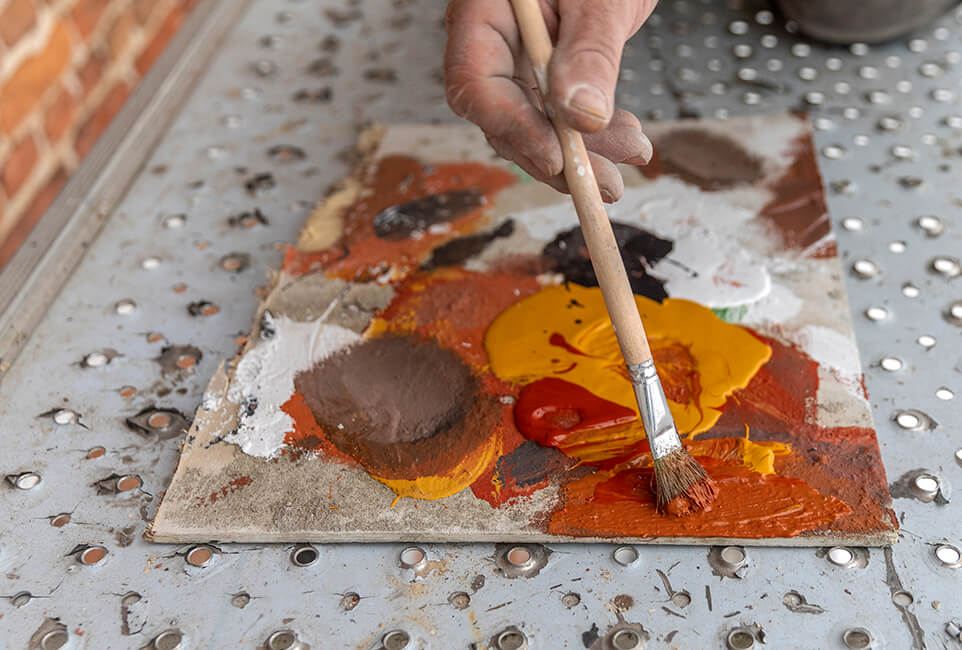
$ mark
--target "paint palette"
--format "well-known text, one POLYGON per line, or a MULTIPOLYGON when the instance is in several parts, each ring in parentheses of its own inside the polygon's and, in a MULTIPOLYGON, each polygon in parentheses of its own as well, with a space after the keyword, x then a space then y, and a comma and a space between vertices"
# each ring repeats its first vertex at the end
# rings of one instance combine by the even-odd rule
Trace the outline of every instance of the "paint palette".
POLYGON ((183 446, 180 462, 147 536, 158 541, 619 541, 704 544, 869 545, 892 543, 897 531, 850 322, 848 304, 806 120, 789 114, 761 118, 647 125, 657 156, 645 169, 625 168, 625 197, 609 211, 667 395, 686 446, 717 482, 721 495, 710 511, 675 519, 654 512, 651 459, 627 375, 569 200, 495 156, 476 129, 466 125, 373 127, 361 136, 359 169, 311 215, 296 246, 290 247, 243 351, 213 377, 183 446))

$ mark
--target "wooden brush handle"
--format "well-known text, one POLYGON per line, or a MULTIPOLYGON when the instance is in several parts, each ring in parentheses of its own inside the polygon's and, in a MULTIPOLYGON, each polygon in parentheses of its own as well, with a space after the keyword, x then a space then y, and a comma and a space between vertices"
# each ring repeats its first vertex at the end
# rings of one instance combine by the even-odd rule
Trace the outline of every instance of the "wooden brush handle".
MULTIPOLYGON (((591 261, 623 355, 627 365, 632 366, 649 360, 652 356, 623 262, 581 134, 567 125, 558 116, 551 116, 564 156, 564 174, 575 206, 591 261)), ((542 95, 547 95, 547 67, 552 54, 552 44, 537 0, 511 0, 527 54, 532 64, 542 95)))

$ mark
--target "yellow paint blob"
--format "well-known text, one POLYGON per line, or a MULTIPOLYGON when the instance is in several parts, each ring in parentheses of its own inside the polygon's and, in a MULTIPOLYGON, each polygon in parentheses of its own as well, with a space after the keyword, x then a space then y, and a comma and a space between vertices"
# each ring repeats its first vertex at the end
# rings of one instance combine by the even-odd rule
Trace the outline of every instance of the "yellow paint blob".
MULTIPOLYGON (((579 385, 600 397, 637 411, 635 398, 600 290, 570 284, 548 288, 518 302, 501 313, 488 328, 484 341, 492 371, 501 379, 522 385, 544 377, 557 377, 579 385)), ((709 309, 689 300, 667 298, 662 304, 641 296, 635 297, 679 433, 690 438, 711 428, 721 415, 720 409, 732 392, 745 387, 771 355, 770 348, 744 328, 722 321, 709 309)), ((637 426, 631 436, 639 441, 645 437, 642 428, 637 426)))
POLYGON ((424 476, 411 479, 392 479, 371 475, 375 479, 390 488, 397 496, 392 506, 402 497, 430 500, 440 499, 454 494, 471 485, 490 467, 502 452, 503 432, 499 426, 495 433, 448 473, 440 475, 424 476))

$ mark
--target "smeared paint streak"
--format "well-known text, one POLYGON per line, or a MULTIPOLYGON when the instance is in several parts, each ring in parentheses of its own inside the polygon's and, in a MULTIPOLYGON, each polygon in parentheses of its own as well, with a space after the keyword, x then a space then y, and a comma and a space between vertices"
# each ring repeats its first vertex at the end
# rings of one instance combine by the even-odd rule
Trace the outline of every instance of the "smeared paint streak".
POLYGON ((225 485, 218 490, 211 492, 207 498, 199 497, 196 502, 196 506, 206 506, 214 503, 219 499, 235 492, 251 484, 253 480, 248 476, 243 476, 231 480, 225 485))
POLYGON ((706 191, 726 190, 741 185, 749 185, 761 180, 764 175, 763 161, 748 151, 732 138, 699 128, 676 128, 668 131, 654 140, 654 155, 648 165, 638 169, 647 177, 654 178, 664 174, 673 175, 706 191))
MULTIPOLYGON (((925 643, 924 632, 916 616, 904 605, 895 604, 893 598, 893 603, 900 612, 903 620, 912 638, 912 650, 923 650, 927 647, 925 643)), ((895 567, 892 546, 885 546, 883 550, 886 567, 886 582, 893 596, 899 592, 904 591, 904 587, 895 567)))
POLYGON ((760 218, 767 220, 775 226, 780 234, 784 248, 802 250, 808 249, 812 257, 832 257, 838 255, 833 243, 825 239, 832 233, 822 184, 818 169, 812 139, 806 134, 792 142, 794 158, 790 167, 769 186, 776 196, 760 211, 760 218))
MULTIPOLYGON (((667 298, 663 280, 650 275, 648 268, 664 258, 673 248, 673 242, 633 226, 612 221, 612 226, 633 292, 659 302, 667 298)), ((553 271, 563 274, 566 281, 595 288, 598 284, 580 226, 558 234, 543 250, 543 255, 553 262, 553 271)))
POLYGON ((455 239, 439 246, 432 251, 431 258, 425 263, 423 269, 428 270, 444 266, 452 266, 461 264, 484 251, 487 246, 497 239, 510 237, 514 231, 514 223, 513 219, 508 219, 492 231, 468 235, 455 239))
MULTIPOLYGON (((600 398, 636 411, 635 396, 599 289, 571 284, 545 289, 505 310, 491 324, 484 339, 492 369, 497 376, 506 381, 521 383, 555 375, 558 370, 565 370, 565 380, 586 388, 600 398), (581 354, 574 354, 551 343, 552 335, 557 335, 581 354)), ((721 408, 732 392, 745 386, 771 355, 768 347, 746 329, 722 321, 708 309, 690 301, 670 299, 660 303, 636 295, 636 302, 647 330, 649 340, 679 433, 691 436, 709 429, 721 415, 721 408)))
POLYGON ((485 205, 501 190, 517 182, 517 176, 501 168, 474 162, 456 162, 428 165, 408 156, 394 155, 380 158, 365 176, 359 199, 345 211, 343 232, 339 243, 324 251, 298 251, 292 247, 286 250, 283 271, 297 276, 317 269, 349 280, 368 281, 386 276, 396 279, 402 278, 419 267, 436 247, 475 230, 482 225, 485 205), (391 219, 384 216, 399 212, 417 206, 417 218, 391 219), (458 210, 446 212, 443 196, 469 198, 458 202, 458 210), (443 223, 444 227, 432 231, 429 225, 443 223), (399 238, 405 232, 412 236, 399 238))
POLYGON ((665 517, 656 513, 654 493, 648 487, 654 478, 651 468, 631 468, 613 472, 600 472, 566 484, 563 491, 566 506, 552 514, 547 531, 561 535, 635 536, 717 536, 750 538, 789 537, 831 522, 839 516, 850 512, 849 507, 839 499, 821 494, 800 480, 776 476, 762 476, 741 465, 703 456, 695 456, 717 484, 720 496, 707 510, 693 513, 684 518, 665 517))
POLYGON ((572 461, 559 451, 551 447, 543 446, 531 440, 527 440, 510 452, 499 459, 497 468, 506 483, 512 482, 519 487, 527 487, 537 485, 551 477, 567 470, 573 465, 572 461))

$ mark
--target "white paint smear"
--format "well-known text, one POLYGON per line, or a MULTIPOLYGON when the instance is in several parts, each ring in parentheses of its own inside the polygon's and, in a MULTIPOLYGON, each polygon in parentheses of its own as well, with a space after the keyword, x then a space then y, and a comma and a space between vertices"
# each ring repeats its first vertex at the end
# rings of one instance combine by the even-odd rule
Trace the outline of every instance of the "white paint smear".
POLYGON ((862 370, 858 350, 853 339, 827 327, 808 325, 799 329, 793 338, 801 349, 821 366, 830 369, 842 385, 852 394, 864 400, 861 390, 862 370))
POLYGON ((250 414, 241 406, 240 423, 236 431, 226 437, 227 441, 237 445, 247 454, 264 458, 276 457, 284 445, 285 434, 293 430, 293 419, 280 408, 294 393, 294 379, 297 374, 312 367, 332 354, 361 340, 360 335, 343 327, 324 323, 322 319, 311 322, 297 322, 283 316, 274 318, 265 313, 265 325, 275 333, 271 338, 264 339, 244 354, 235 371, 227 396, 230 401, 239 404, 257 404, 250 414))

